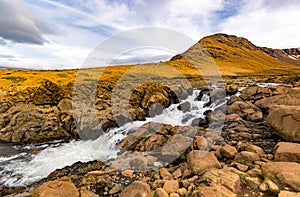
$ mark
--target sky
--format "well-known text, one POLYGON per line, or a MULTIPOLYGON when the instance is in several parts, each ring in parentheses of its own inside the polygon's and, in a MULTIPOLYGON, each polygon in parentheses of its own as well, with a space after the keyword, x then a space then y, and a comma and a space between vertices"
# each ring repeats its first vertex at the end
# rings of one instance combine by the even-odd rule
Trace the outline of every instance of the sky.
MULTIPOLYGON (((300 25, 299 21, 300 15, 300 5, 299 0, 169 0, 38 0, 0 0, 0 67, 47 69, 80 68, 85 60, 92 51, 103 42, 120 33, 139 28, 148 27, 165 28, 179 32, 191 38, 196 42, 205 36, 217 33, 223 33, 245 37, 256 45, 274 48, 291 48, 300 47, 300 25)), ((150 49, 142 50, 121 54, 114 62, 115 64, 138 63, 142 62, 167 60, 175 54, 167 50, 150 49)))

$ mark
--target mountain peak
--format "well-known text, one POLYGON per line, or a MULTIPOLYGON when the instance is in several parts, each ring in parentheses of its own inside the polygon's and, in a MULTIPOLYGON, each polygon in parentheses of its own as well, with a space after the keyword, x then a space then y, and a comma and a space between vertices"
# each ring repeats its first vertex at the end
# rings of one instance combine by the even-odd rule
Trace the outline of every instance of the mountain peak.
POLYGON ((259 74, 276 73, 290 73, 300 69, 300 48, 288 49, 274 49, 266 47, 260 47, 255 45, 247 39, 242 37, 238 37, 234 35, 229 35, 221 33, 216 34, 204 37, 184 53, 174 56, 170 61, 182 61, 186 58, 189 60, 196 60, 201 61, 201 56, 204 61, 199 64, 205 64, 205 56, 210 55, 223 74, 235 73, 238 75, 241 73, 255 73, 259 74))
POLYGON ((245 38, 243 37, 238 37, 234 35, 229 35, 222 33, 219 33, 208 36, 207 36, 201 39, 198 43, 202 44, 204 47, 212 43, 217 43, 221 45, 225 45, 233 47, 245 47, 249 49, 255 49, 256 47, 255 45, 245 38))

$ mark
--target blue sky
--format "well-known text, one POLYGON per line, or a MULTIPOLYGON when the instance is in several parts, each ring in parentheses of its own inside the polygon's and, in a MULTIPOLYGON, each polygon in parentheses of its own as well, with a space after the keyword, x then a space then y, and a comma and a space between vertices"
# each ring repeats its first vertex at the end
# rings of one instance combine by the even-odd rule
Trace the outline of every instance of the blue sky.
MULTIPOLYGON (((300 24, 298 20, 300 16, 300 5, 298 0, 190 0, 185 1, 177 0, 96 0, 0 0, 0 66, 43 69, 56 68, 75 68, 80 67, 85 59, 91 51, 105 40, 121 32, 141 27, 159 27, 171 29, 182 33, 197 41, 203 37, 211 34, 220 32, 245 37, 257 45, 278 48, 300 47, 300 24)), ((124 55, 118 63, 129 63, 153 60, 157 61, 167 59, 172 56, 171 52, 146 50, 124 55)))

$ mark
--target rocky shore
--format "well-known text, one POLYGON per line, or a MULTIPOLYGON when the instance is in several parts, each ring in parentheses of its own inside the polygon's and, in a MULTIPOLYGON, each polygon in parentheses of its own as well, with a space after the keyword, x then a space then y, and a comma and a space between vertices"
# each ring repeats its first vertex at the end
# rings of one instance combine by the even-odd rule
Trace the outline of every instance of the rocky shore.
MULTIPOLYGON (((277 196, 281 197, 300 196, 300 88, 289 86, 275 86, 261 87, 254 85, 247 86, 237 94, 240 83, 231 83, 224 88, 225 92, 207 87, 200 87, 204 90, 199 94, 199 100, 203 91, 207 91, 212 102, 224 96, 230 96, 225 105, 221 105, 212 112, 207 112, 205 119, 198 119, 190 126, 174 126, 167 124, 151 122, 145 124, 129 135, 118 144, 122 151, 117 158, 106 163, 99 161, 84 163, 78 162, 74 164, 50 173, 48 177, 28 187, 12 187, 0 186, 0 196, 36 197, 67 196, 77 197, 118 196, 124 197, 133 196, 181 197, 186 196, 229 196, 277 196)), ((102 133, 79 133, 86 128, 87 124, 77 128, 73 117, 74 109, 71 102, 72 84, 68 87, 60 87, 50 81, 46 81, 37 88, 32 88, 1 99, 0 118, 0 141, 7 143, 28 143, 45 142, 58 139, 78 139, 82 136, 96 138, 102 133)), ((166 107, 187 96, 192 89, 184 85, 175 89, 159 84, 149 83, 134 89, 129 100, 129 110, 115 115, 111 100, 114 84, 103 84, 97 88, 96 107, 98 117, 102 118, 99 123, 89 131, 104 130, 121 125, 134 120, 142 120, 147 117, 157 115, 166 107)), ((190 110, 189 105, 180 105, 180 110, 190 110)), ((122 98, 127 99, 126 95, 119 95, 120 100, 116 103, 122 104, 122 98)), ((88 125, 92 125, 95 120, 89 119, 88 125)), ((84 90, 86 96, 90 95, 88 91, 84 90)))

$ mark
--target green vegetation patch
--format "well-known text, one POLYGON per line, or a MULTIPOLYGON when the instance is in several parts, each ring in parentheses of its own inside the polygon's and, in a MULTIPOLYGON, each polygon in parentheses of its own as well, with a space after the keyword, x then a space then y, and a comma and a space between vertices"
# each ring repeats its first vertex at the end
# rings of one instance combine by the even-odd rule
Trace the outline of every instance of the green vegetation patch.
POLYGON ((1 78, 3 79, 10 80, 14 83, 21 83, 27 80, 26 78, 22 77, 8 76, 4 77, 1 78))

